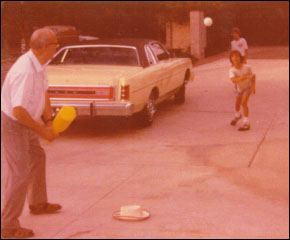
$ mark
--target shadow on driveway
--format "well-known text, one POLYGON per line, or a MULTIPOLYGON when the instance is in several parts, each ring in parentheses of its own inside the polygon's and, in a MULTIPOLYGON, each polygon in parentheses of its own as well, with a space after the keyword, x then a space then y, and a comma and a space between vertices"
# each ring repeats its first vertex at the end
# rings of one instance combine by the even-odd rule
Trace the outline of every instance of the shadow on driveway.
MULTIPOLYGON (((100 116, 96 117, 80 117, 75 120, 69 128, 69 129, 60 135, 63 137, 77 138, 100 137, 110 137, 123 135, 127 135, 152 128, 150 127, 144 127, 140 126, 139 117, 135 115, 131 117, 104 117, 100 116)), ((181 114, 175 111, 180 105, 174 104, 174 100, 175 99, 171 98, 158 105, 158 109, 154 120, 153 125, 163 116, 172 112, 172 114, 181 114)))

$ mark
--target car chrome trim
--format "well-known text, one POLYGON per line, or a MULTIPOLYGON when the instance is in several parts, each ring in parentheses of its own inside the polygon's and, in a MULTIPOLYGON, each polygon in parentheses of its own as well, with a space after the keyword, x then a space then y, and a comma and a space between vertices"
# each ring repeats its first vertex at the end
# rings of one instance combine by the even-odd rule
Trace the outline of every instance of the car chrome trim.
POLYGON ((68 105, 75 107, 78 116, 87 116, 91 117, 96 116, 132 116, 134 113, 135 108, 133 104, 129 102, 119 103, 99 103, 94 101, 84 102, 86 103, 68 101, 64 103, 65 102, 56 102, 52 101, 51 104, 52 108, 55 112, 60 108, 63 106, 68 105))

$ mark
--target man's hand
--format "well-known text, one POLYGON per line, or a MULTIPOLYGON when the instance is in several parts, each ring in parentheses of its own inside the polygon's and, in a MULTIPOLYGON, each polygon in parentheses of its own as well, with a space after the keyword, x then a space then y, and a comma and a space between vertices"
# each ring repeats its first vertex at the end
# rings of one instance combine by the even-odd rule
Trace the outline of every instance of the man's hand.
POLYGON ((46 126, 51 127, 53 126, 53 120, 49 120, 51 121, 47 121, 45 124, 46 126))
POLYGON ((13 114, 16 119, 23 125, 31 129, 35 132, 41 137, 49 141, 51 141, 55 139, 58 135, 53 132, 52 126, 43 126, 34 120, 33 120, 29 114, 24 108, 20 107, 15 107, 13 110, 13 114))

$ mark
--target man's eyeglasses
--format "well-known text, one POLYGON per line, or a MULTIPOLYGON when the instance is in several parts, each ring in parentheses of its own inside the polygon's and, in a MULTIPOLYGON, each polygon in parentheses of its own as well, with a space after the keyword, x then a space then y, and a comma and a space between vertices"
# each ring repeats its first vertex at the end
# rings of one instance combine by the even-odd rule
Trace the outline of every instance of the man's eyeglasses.
POLYGON ((60 44, 56 42, 57 43, 48 43, 47 46, 52 45, 56 45, 57 49, 60 45, 60 44))

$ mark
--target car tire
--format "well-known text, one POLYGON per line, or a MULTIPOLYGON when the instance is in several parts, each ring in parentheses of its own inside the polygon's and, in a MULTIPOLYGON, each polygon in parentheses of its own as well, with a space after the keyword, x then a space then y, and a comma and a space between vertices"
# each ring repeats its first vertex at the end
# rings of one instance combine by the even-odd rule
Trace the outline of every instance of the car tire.
POLYGON ((175 103, 178 104, 184 104, 185 102, 185 90, 186 88, 184 83, 180 89, 176 95, 175 93, 175 103))
POLYGON ((151 92, 150 96, 147 102, 145 107, 140 114, 139 118, 139 122, 141 127, 146 127, 151 126, 153 122, 154 116, 157 110, 156 105, 156 98, 154 94, 154 92, 151 92))

